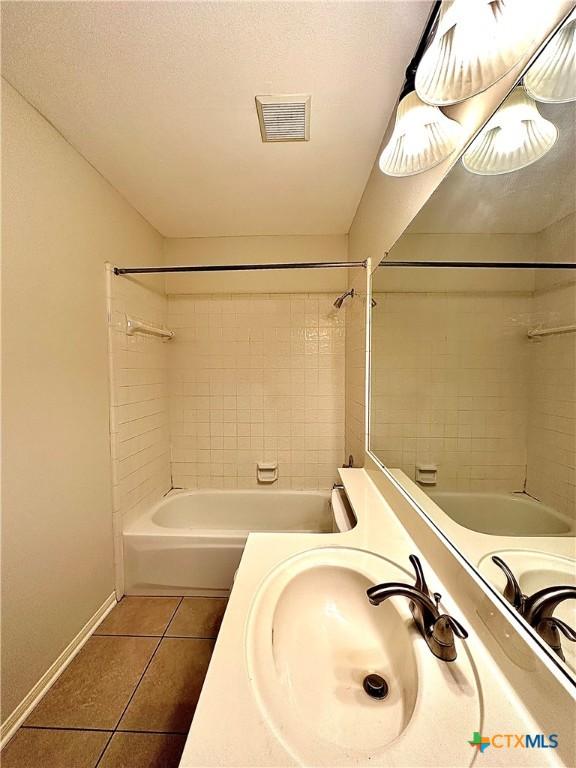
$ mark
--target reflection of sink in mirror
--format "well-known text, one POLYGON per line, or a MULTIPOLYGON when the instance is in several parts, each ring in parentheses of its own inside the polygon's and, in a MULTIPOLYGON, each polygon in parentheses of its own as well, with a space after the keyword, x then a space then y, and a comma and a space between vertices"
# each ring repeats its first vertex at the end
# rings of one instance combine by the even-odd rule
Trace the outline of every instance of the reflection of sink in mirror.
MULTIPOLYGON (((275 569, 257 593, 249 619, 246 652, 253 689, 261 709, 285 747, 304 765, 401 764, 400 756, 412 753, 416 764, 422 764, 414 751, 429 743, 430 706, 434 710, 435 729, 466 733, 478 730, 480 719, 479 694, 472 665, 462 644, 456 662, 448 663, 435 658, 415 627, 406 599, 392 599, 376 608, 367 601, 366 589, 383 581, 413 582, 413 575, 387 559, 358 550, 343 548, 315 549, 287 560, 275 569), (371 699, 362 687, 365 676, 376 673, 388 683, 389 693, 384 700, 371 699)), ((469 764, 473 756, 457 743, 446 764, 469 764)))
MULTIPOLYGON (((490 553, 483 557, 478 564, 479 570, 502 595, 506 584, 506 579, 501 569, 492 562, 492 556, 496 555, 506 562, 516 578, 524 595, 531 595, 545 587, 565 585, 576 586, 576 560, 539 551, 509 549, 490 553)), ((558 605, 553 615, 565 622, 571 627, 576 628, 576 600, 566 600, 558 605)), ((561 636, 562 648, 568 665, 576 671, 576 645, 561 636)))
POLYGON ((570 521, 562 516, 552 508, 524 494, 445 492, 433 492, 428 494, 454 522, 471 530, 486 534, 502 536, 559 536, 574 535, 570 521))

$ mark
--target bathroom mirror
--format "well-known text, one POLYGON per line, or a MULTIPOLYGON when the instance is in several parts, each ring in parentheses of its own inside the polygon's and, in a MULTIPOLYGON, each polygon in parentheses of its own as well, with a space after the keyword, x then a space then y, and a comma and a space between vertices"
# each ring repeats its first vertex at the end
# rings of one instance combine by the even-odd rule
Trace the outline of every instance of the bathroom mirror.
POLYGON ((566 673, 576 676, 576 570, 575 566, 576 490, 576 101, 546 102, 528 97, 530 77, 526 75, 461 158, 373 274, 369 452, 400 481, 421 510, 520 618, 515 624, 530 631, 566 673), (522 135, 513 131, 515 119, 520 130, 532 120, 543 142, 521 147, 522 135), (516 171, 501 172, 508 151, 516 165, 523 151, 530 161, 540 152, 539 159, 516 171), (545 588, 560 586, 564 590, 541 592, 545 588))

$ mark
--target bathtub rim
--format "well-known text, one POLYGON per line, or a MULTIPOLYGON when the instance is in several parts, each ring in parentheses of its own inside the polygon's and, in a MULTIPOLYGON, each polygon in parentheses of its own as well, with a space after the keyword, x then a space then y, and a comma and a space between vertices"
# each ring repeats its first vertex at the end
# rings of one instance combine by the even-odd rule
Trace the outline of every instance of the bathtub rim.
POLYGON ((122 537, 133 536, 154 536, 177 537, 189 539, 208 539, 213 538, 246 540, 251 533, 280 533, 287 535, 294 533, 327 534, 315 530, 279 531, 255 531, 245 528, 240 529, 202 528, 189 528, 162 526, 154 521, 153 517, 157 510, 166 505, 177 496, 193 496, 205 494, 228 495, 240 495, 245 496, 256 493, 265 493, 277 495, 296 495, 303 494, 323 497, 330 504, 331 490, 261 489, 207 489, 187 489, 173 488, 136 517, 126 522, 122 529, 122 537))

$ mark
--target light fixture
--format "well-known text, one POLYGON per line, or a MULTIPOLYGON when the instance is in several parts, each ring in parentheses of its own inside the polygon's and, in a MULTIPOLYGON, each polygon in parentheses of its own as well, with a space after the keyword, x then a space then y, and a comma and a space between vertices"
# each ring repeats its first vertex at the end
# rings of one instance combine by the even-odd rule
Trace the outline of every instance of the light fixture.
POLYGON ((542 102, 552 102, 561 103, 576 100, 576 9, 568 18, 564 24, 546 46, 524 77, 524 86, 531 97, 542 102))
POLYGON ((432 41, 418 65, 415 81, 416 90, 420 98, 427 103, 439 106, 458 103, 485 90, 507 74, 522 57, 535 41, 538 26, 535 22, 539 0, 454 0, 450 2, 443 0, 436 30, 432 41))
POLYGON ((414 90, 402 97, 397 109, 396 122, 391 138, 381 154, 379 161, 380 170, 387 175, 398 177, 408 176, 420 173, 434 167, 447 158, 460 144, 462 136, 462 129, 459 123, 445 116, 439 108, 423 103, 414 90))
POLYGON ((496 175, 519 170, 535 162, 547 153, 555 143, 558 133, 556 126, 541 116, 534 101, 521 85, 515 87, 496 112, 474 140, 461 159, 467 170, 480 175, 496 175))

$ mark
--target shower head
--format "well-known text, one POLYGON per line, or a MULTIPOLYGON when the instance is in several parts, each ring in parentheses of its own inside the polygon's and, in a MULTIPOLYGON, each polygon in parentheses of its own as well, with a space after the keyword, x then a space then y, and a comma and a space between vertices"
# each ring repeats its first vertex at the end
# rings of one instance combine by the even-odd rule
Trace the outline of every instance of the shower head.
POLYGON ((355 292, 354 287, 340 296, 334 301, 333 305, 336 309, 340 309, 345 299, 349 296, 354 297, 355 292))

